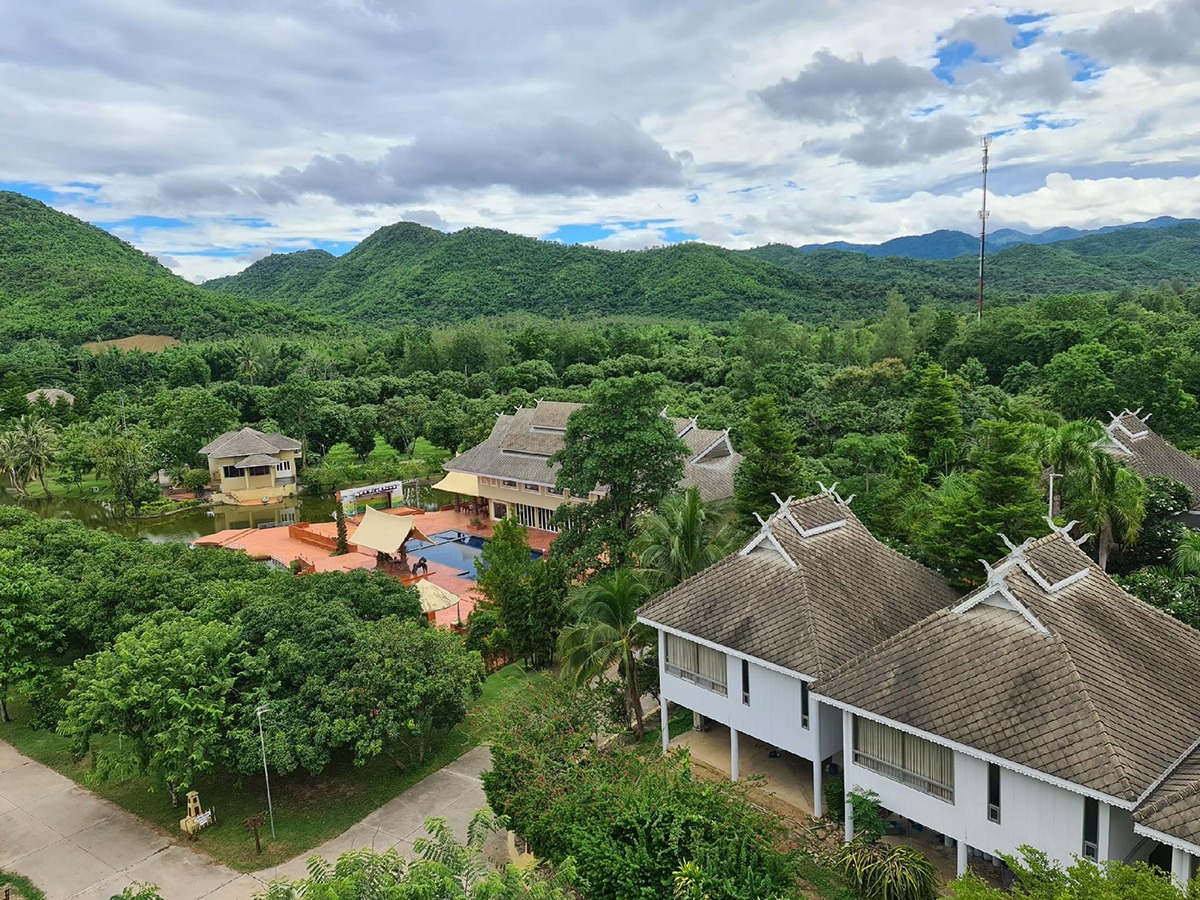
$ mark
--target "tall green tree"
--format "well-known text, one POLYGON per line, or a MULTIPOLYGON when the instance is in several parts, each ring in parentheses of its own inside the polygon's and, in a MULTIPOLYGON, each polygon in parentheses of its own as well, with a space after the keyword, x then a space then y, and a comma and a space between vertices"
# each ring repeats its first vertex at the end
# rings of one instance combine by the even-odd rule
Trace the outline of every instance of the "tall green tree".
POLYGON ((566 570, 558 554, 548 559, 533 561, 528 539, 528 529, 511 516, 496 523, 492 535, 485 543, 481 557, 483 565, 476 583, 486 602, 494 611, 514 654, 534 666, 544 666, 552 663, 554 649, 566 615, 565 602, 568 579, 566 570))
POLYGON ((914 518, 914 539, 924 559, 960 584, 967 586, 980 583, 983 573, 979 560, 994 561, 1008 553, 1000 534, 1018 544, 1027 537, 1045 534, 1044 507, 1041 495, 1040 468, 1028 449, 1027 437, 1022 426, 1007 422, 983 421, 978 424, 976 445, 970 457, 975 470, 966 475, 945 477, 914 518))
POLYGON ((729 502, 714 501, 704 502, 696 486, 665 498, 658 511, 642 517, 638 524, 638 534, 632 547, 639 568, 660 591, 677 584, 726 557, 739 546, 739 535, 731 521, 729 502))
POLYGON ((963 442, 963 426, 956 392, 952 383, 940 366, 930 365, 922 372, 916 398, 909 413, 906 424, 909 450, 917 459, 932 466, 956 452, 963 442))
POLYGON ((51 422, 36 412, 19 417, 11 433, 12 444, 8 452, 14 455, 19 467, 40 483, 47 497, 51 495, 45 480, 46 471, 53 461, 57 452, 59 431, 51 422))
POLYGON ((796 452, 794 436, 780 414, 774 396, 763 395, 755 398, 748 405, 743 434, 743 458, 734 475, 734 505, 740 523, 747 528, 757 527, 754 513, 766 517, 779 508, 773 494, 785 499, 801 489, 800 461, 796 452))
MULTIPOLYGON (((559 521, 575 532, 600 527, 606 538, 605 554, 608 565, 622 566, 638 514, 656 508, 665 496, 675 490, 683 475, 687 447, 676 435, 671 421, 662 415, 661 375, 612 378, 594 388, 589 404, 574 412, 568 420, 563 448, 551 458, 560 465, 556 487, 570 491, 572 496, 586 498, 600 486, 606 495, 591 516, 578 516, 570 503, 559 508, 559 521)), ((568 540, 566 548, 582 543, 577 533, 568 540)))
POLYGON ((158 468, 158 461, 149 430, 142 426, 125 427, 116 421, 109 420, 99 423, 93 447, 95 455, 96 471, 110 482, 114 494, 124 507, 132 507, 136 514, 147 497, 157 493, 156 489, 147 493, 148 480, 158 468))
POLYGON ((578 685, 606 675, 616 666, 623 681, 627 718, 632 716, 638 736, 644 733, 641 693, 634 656, 638 649, 651 643, 655 632, 637 621, 637 610, 653 594, 643 575, 624 567, 594 576, 581 587, 572 604, 572 623, 561 633, 559 648, 564 677, 578 685))
POLYGON ((44 568, 20 563, 13 552, 0 550, 0 720, 10 722, 7 700, 11 691, 27 683, 47 667, 47 653, 58 645, 61 631, 52 613, 51 603, 62 591, 54 576, 44 568))
POLYGON ((460 637, 452 632, 427 627, 414 621, 387 617, 367 626, 356 641, 354 663, 340 675, 336 690, 338 712, 331 729, 354 747, 356 764, 362 764, 381 753, 391 744, 415 744, 417 760, 422 762, 435 729, 448 729, 464 719, 470 700, 478 696, 484 672, 480 654, 466 649, 460 637))
POLYGON ((876 329, 874 346, 872 350, 872 359, 876 361, 891 358, 910 360, 915 351, 915 341, 908 304, 897 290, 893 289, 887 293, 887 305, 885 313, 876 329))
POLYGON ((237 684, 253 664, 244 648, 237 625, 178 616, 148 622, 118 636, 113 647, 77 661, 70 675, 71 687, 59 732, 73 739, 74 750, 79 757, 89 752, 94 735, 118 735, 128 740, 137 770, 152 775, 167 791, 175 807, 180 794, 198 778, 224 760, 227 732, 232 728, 237 684))

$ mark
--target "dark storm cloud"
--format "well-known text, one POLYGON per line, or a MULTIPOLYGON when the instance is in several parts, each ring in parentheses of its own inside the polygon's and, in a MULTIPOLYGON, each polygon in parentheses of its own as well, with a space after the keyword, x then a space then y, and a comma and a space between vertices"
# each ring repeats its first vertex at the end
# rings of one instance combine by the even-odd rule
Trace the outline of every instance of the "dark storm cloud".
POLYGON ((532 124, 457 124, 419 136, 410 143, 393 147, 380 159, 362 160, 346 155, 314 157, 303 169, 290 167, 259 184, 258 193, 269 202, 291 202, 303 194, 319 194, 350 203, 406 203, 423 198, 431 188, 473 190, 505 185, 523 195, 580 194, 614 195, 640 188, 682 185, 685 155, 672 155, 636 125, 615 118, 589 123, 563 117, 532 124))
POLYGON ((780 80, 777 84, 758 91, 757 95, 770 110, 779 116, 827 124, 848 118, 879 115, 923 97, 938 89, 938 81, 928 69, 909 65, 894 56, 867 64, 861 56, 843 59, 824 49, 815 54, 811 63, 794 78, 780 80))
POLYGON ((908 119, 900 118, 870 123, 839 147, 841 155, 863 166, 880 167, 923 161, 969 146, 978 141, 978 136, 972 132, 969 120, 961 116, 941 115, 924 119, 908 119))
POLYGON ((1076 47, 1100 57, 1103 62, 1131 62, 1152 66, 1175 65, 1200 65, 1200 4, 1195 0, 1170 0, 1144 10, 1125 9, 1112 14, 1093 34, 1081 37, 1073 42, 1076 47))

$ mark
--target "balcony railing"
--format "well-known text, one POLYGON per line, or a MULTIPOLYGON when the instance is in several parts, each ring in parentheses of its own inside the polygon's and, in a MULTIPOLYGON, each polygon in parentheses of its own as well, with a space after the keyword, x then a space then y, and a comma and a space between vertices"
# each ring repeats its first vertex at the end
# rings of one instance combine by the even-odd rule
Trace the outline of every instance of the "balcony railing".
POLYGON ((948 785, 905 769, 893 763, 873 757, 859 750, 854 750, 854 763, 877 772, 885 777, 933 796, 950 804, 954 803, 954 785, 948 785))
POLYGON ((714 680, 698 673, 683 669, 678 666, 668 662, 664 666, 666 673, 673 676, 723 696, 727 696, 727 688, 726 684, 714 680))

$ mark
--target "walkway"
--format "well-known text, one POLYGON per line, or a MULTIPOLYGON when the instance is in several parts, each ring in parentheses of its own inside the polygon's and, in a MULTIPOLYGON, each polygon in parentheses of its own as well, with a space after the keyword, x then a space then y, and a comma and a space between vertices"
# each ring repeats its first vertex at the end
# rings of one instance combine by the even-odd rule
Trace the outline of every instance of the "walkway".
POLYGON ((295 879, 307 875, 306 860, 315 853, 332 859, 349 848, 373 848, 380 851, 395 846, 408 854, 415 839, 423 834, 423 821, 430 816, 443 816, 464 840, 467 825, 475 811, 486 804, 479 775, 490 763, 487 747, 476 748, 381 807, 345 833, 286 864, 251 874, 242 874, 213 861, 48 768, 24 756, 0 740, 0 866, 28 876, 45 892, 48 900, 106 900, 133 882, 157 884, 163 896, 172 900, 250 900, 276 877, 295 879))

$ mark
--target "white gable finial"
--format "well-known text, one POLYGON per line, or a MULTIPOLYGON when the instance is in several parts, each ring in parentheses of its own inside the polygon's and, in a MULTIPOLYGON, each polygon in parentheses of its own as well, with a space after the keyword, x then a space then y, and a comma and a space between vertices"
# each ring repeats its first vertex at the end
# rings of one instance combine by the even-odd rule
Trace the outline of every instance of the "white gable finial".
POLYGON ((765 528, 770 519, 764 520, 762 516, 756 511, 752 511, 754 516, 758 522, 761 528, 765 528))
POLYGON ((665 405, 660 412, 660 417, 666 418, 668 414, 668 407, 669 406, 665 405))
POLYGON ((1016 552, 1019 548, 1003 533, 999 533, 999 536, 1011 552, 1016 552))
MULTIPOLYGON (((1142 423, 1146 423, 1153 414, 1153 412, 1147 412, 1144 416, 1140 416, 1142 423)), ((1140 414, 1140 409, 1139 412, 1140 414)))
POLYGON ((1093 533, 1088 532, 1076 539, 1073 540, 1076 546, 1080 546, 1093 537, 1093 533))
POLYGON ((1043 517, 1048 524, 1052 532, 1056 533, 1073 540, 1070 535, 1072 528, 1079 524, 1077 520, 1073 520, 1064 526, 1057 526, 1054 522, 1048 515, 1043 517))

